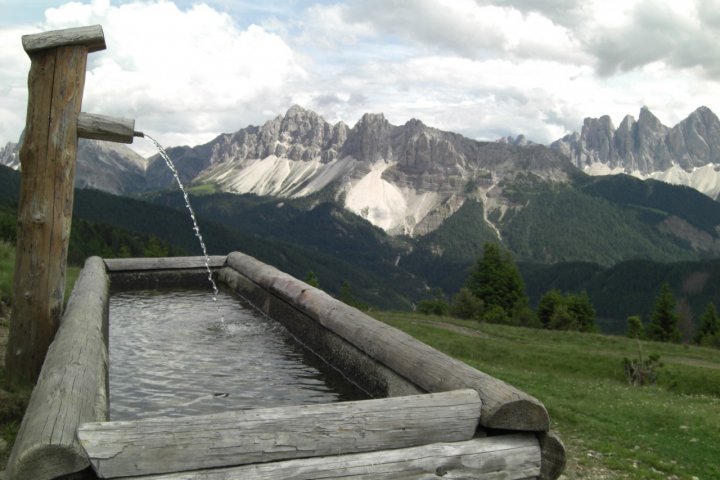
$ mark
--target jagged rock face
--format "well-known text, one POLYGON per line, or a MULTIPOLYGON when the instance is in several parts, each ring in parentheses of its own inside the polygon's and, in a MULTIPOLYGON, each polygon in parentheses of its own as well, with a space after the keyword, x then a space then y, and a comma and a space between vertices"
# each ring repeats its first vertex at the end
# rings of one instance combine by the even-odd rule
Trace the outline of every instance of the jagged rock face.
POLYGON ((5 165, 11 168, 15 169, 19 168, 18 144, 13 142, 8 142, 4 147, 0 149, 0 164, 5 165))
POLYGON ((535 143, 525 137, 525 135, 520 134, 515 137, 510 136, 502 137, 495 141, 499 143, 517 146, 527 146, 535 143))
MULTIPOLYGON (((539 145, 523 147, 492 142, 478 142, 453 133, 431 128, 414 119, 401 126, 394 126, 381 114, 366 114, 350 129, 342 122, 332 125, 315 113, 293 105, 287 113, 267 122, 261 127, 248 127, 236 133, 221 135, 204 146, 168 149, 183 182, 213 183, 224 191, 290 198, 302 197, 329 187, 345 207, 391 233, 404 234, 427 233, 460 207, 468 196, 475 198, 498 182, 510 180, 520 173, 529 174, 548 181, 567 181, 574 168, 566 158, 554 151, 539 145)), ((148 188, 163 188, 172 181, 159 159, 153 159, 148 171, 148 188)))
POLYGON ((697 167, 712 163, 717 163, 720 158, 720 123, 714 113, 706 107, 700 107, 684 120, 670 130, 668 137, 668 145, 671 153, 678 161, 681 166, 697 167))
POLYGON ((117 194, 124 194, 137 192, 145 190, 145 172, 146 160, 125 145, 117 143, 79 139, 78 144, 75 187, 80 188, 91 188, 117 194))
POLYGON ((569 156, 575 165, 582 169, 586 169, 597 163, 605 165, 611 170, 621 170, 629 173, 636 172, 645 175, 655 172, 666 171, 674 165, 686 170, 712 163, 720 163, 720 120, 707 107, 700 107, 687 118, 671 129, 663 125, 647 108, 643 106, 637 121, 631 116, 626 116, 616 130, 608 116, 585 119, 582 129, 580 134, 574 133, 554 142, 551 147, 569 156))
POLYGON ((386 120, 382 114, 372 114, 366 113, 349 132, 345 143, 342 149, 343 155, 351 156, 361 161, 370 163, 374 163, 382 159, 389 160, 393 158, 391 136, 396 127, 394 127, 386 120))
MULTIPOLYGON (((75 178, 75 188, 93 188, 115 194, 125 194, 139 192, 146 189, 145 171, 146 160, 128 147, 122 144, 83 139, 79 139, 78 144, 75 178)), ((4 164, 16 169, 20 168, 19 155, 19 144, 9 143, 0 152, 0 163, 4 164)))

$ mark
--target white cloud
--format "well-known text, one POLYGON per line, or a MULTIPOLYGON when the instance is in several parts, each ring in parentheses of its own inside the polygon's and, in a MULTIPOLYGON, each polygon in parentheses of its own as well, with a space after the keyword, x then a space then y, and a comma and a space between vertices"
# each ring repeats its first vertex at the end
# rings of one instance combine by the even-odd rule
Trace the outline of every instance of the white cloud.
MULTIPOLYGON (((317 111, 329 121, 343 120, 352 126, 364 112, 384 112, 390 121, 399 125, 414 116, 433 126, 484 139, 523 133, 533 141, 548 142, 582 126, 583 117, 609 114, 615 123, 646 105, 666 124, 672 125, 703 104, 719 112, 720 46, 720 0, 675 1, 671 0, 494 0, 359 0, 272 2, 244 16, 238 13, 248 8, 248 3, 211 0, 209 4, 191 4, 191 0, 84 1, 47 9, 45 20, 29 27, 0 30, 0 144, 18 137, 26 110, 25 86, 29 62, 19 43, 20 34, 97 23, 104 27, 109 50, 91 54, 84 98, 84 111, 135 118, 137 128, 156 135, 166 145, 205 143, 221 132, 233 132, 250 124, 259 125, 297 103, 317 111)), ((138 141, 137 145, 149 153, 149 146, 138 141)))
MULTIPOLYGON (((90 54, 83 104, 83 111, 134 118, 138 129, 154 134, 163 143, 171 144, 181 139, 190 144, 206 141, 223 131, 232 131, 263 118, 258 112, 268 108, 283 109, 287 101, 288 84, 305 77, 306 73, 296 60, 292 49, 279 37, 255 25, 240 29, 231 17, 200 3, 184 11, 171 2, 135 2, 114 6, 106 0, 96 0, 91 3, 70 3, 46 10, 46 18, 40 30, 50 30, 95 24, 103 25, 108 50, 90 54)), ((138 144, 138 149, 148 151, 149 147, 138 144)))
POLYGON ((36 32, 32 27, 17 27, 0 30, 0 149, 7 141, 17 141, 21 131, 24 127, 27 107, 27 77, 31 61, 22 49, 21 40, 21 35, 36 32))

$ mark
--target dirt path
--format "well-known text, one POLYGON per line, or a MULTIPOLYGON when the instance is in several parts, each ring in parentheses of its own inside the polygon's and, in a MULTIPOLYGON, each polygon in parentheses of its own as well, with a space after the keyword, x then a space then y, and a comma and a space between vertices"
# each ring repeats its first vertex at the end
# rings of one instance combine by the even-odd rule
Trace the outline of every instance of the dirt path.
POLYGON ((411 321, 411 323, 422 325, 428 325, 432 326, 456 333, 459 333, 465 335, 482 338, 489 338, 489 336, 483 332, 467 327, 437 321, 429 320, 424 320, 416 319, 411 321))

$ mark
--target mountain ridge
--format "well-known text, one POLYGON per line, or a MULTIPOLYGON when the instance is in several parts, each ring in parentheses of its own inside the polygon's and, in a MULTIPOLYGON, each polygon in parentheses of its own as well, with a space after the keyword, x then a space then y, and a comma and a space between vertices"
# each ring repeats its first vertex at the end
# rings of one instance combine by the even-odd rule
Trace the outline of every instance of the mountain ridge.
POLYGON ((630 115, 625 116, 616 129, 608 115, 595 118, 588 117, 584 121, 580 133, 574 132, 552 143, 550 147, 568 156, 575 166, 590 175, 625 173, 644 179, 649 178, 692 187, 714 199, 720 194, 720 119, 707 107, 702 105, 673 127, 667 127, 646 107, 642 107, 637 121, 630 115))

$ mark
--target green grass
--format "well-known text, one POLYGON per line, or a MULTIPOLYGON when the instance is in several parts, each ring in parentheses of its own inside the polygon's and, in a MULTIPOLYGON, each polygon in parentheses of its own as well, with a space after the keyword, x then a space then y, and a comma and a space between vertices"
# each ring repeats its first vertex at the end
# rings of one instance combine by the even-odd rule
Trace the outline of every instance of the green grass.
MULTIPOLYGON (((6 442, 8 446, 12 446, 23 416, 31 391, 30 387, 20 387, 9 383, 5 377, 4 358, 0 358, 0 437, 6 442)), ((12 296, 14 263, 15 263, 15 247, 5 240, 0 240, 0 329, 7 330, 9 326, 9 306, 12 296)), ((80 268, 76 266, 69 265, 67 269, 65 297, 67 300, 77 278, 80 268)), ((0 470, 2 470, 10 452, 9 448, 5 451, 0 453, 0 470)), ((0 355, 4 356, 4 352, 0 350, 0 355)))
POLYGON ((204 195, 208 195, 218 193, 218 189, 217 185, 213 184, 197 184, 192 186, 188 188, 188 193, 198 196, 204 195))
POLYGON ((1 239, 0 240, 0 302, 7 304, 9 304, 13 286, 13 276, 15 257, 15 249, 11 244, 1 239))
POLYGON ((373 312, 377 318, 470 365, 506 381, 541 400, 549 411, 553 427, 565 442, 568 453, 568 478, 596 478, 605 475, 615 478, 665 479, 670 478, 720 478, 720 465, 716 457, 720 448, 720 350, 650 342, 641 342, 644 355, 658 353, 664 365, 660 370, 658 385, 633 388, 627 384, 622 365, 623 357, 634 358, 638 355, 637 341, 631 339, 590 334, 527 329, 405 313, 373 312), (468 329, 476 330, 478 334, 470 335, 468 329))

